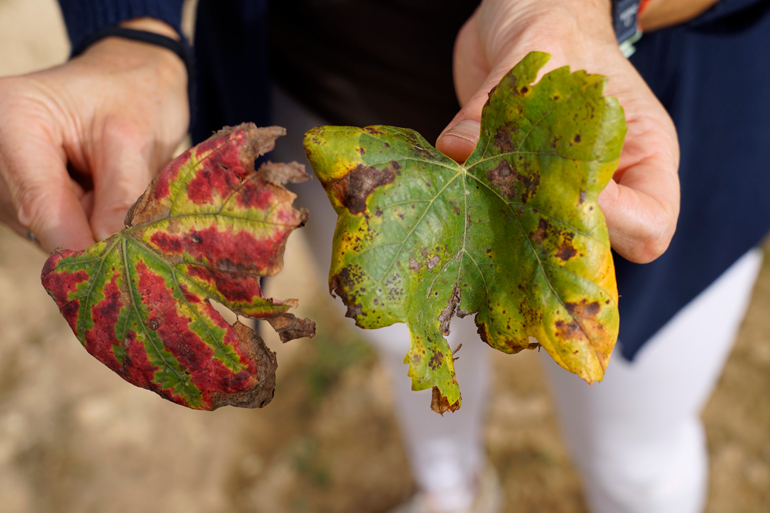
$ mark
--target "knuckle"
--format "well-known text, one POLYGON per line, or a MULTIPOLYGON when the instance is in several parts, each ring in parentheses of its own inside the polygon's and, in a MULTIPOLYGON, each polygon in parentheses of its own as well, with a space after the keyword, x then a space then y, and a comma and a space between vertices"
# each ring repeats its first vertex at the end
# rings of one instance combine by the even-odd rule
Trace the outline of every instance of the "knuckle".
POLYGON ((673 238, 676 224, 675 220, 672 222, 666 214, 662 212, 652 219, 645 227, 640 241, 633 250, 634 261, 638 263, 648 263, 653 261, 663 255, 668 248, 673 238))
POLYGON ((18 184, 12 195, 13 202, 19 223, 25 227, 32 230, 44 223, 46 206, 49 204, 44 189, 37 184, 26 181, 18 184))
POLYGON ((146 126, 139 122, 128 117, 118 116, 113 116, 104 121, 102 137, 106 140, 111 140, 118 141, 127 147, 138 149, 140 151, 149 146, 149 135, 148 137, 146 126))

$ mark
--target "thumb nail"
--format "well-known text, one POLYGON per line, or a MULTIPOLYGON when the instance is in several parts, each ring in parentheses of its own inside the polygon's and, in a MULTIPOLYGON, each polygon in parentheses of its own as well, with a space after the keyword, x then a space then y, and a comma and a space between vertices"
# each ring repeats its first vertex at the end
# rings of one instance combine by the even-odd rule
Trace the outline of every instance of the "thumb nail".
POLYGON ((465 120, 458 123, 447 130, 439 137, 436 145, 437 149, 457 162, 462 163, 471 155, 478 141, 480 132, 480 122, 469 120, 465 120))
POLYGON ((469 120, 463 120, 446 131, 440 137, 453 136, 463 139, 475 144, 479 137, 480 131, 480 122, 469 120))

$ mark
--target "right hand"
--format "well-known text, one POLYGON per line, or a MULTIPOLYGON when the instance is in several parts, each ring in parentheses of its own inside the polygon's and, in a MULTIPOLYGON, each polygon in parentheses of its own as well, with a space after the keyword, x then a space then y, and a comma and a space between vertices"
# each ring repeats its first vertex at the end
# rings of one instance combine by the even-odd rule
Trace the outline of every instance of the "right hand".
MULTIPOLYGON (((83 249, 122 229, 125 214, 182 140, 187 130, 189 117, 186 70, 181 60, 169 50, 142 43, 108 37, 95 44, 80 56, 60 66, 22 76, 0 78, 0 219, 21 235, 33 234, 44 250, 50 252, 56 248, 83 249), (93 182, 93 190, 86 190, 68 173, 68 167, 93 182)), ((125 25, 148 29, 169 35, 170 27, 152 19, 148 28, 139 20, 125 25)))

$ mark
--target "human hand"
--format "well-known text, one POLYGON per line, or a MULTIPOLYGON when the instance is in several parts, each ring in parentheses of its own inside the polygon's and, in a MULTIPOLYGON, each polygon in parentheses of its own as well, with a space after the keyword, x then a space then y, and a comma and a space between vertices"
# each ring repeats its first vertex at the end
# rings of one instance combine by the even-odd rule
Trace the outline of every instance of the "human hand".
POLYGON ((437 148, 460 163, 470 155, 479 137, 481 111, 490 91, 512 67, 532 50, 548 52, 553 56, 540 75, 562 66, 604 75, 609 79, 605 94, 617 98, 625 112, 627 133, 618 168, 613 178, 599 197, 599 203, 606 219, 612 246, 620 255, 633 262, 644 263, 654 260, 665 251, 674 233, 679 210, 679 183, 678 179, 679 149, 676 132, 671 119, 640 76, 618 49, 611 21, 609 0, 485 0, 461 30, 456 41, 454 61, 455 85, 462 108, 436 142, 437 148))
MULTIPOLYGON (((122 228, 125 214, 183 138, 188 125, 187 80, 185 66, 177 56, 167 50, 146 44, 109 37, 96 43, 80 56, 60 66, 23 76, 0 78, 0 187, 0 219, 21 235, 33 234, 44 250, 49 252, 58 247, 82 249, 108 237, 122 228)), ((173 29, 155 20, 138 20, 124 25, 177 37, 173 29)))

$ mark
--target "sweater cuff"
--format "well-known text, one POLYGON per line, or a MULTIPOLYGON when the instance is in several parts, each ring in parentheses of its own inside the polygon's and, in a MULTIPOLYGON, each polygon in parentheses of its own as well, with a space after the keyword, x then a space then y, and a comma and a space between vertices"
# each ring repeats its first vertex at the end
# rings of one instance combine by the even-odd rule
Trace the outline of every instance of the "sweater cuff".
POLYGON ((181 17, 183 0, 59 0, 60 5, 70 40, 72 49, 77 48, 90 35, 102 29, 133 19, 145 17, 155 18, 168 24, 181 35, 181 17))

